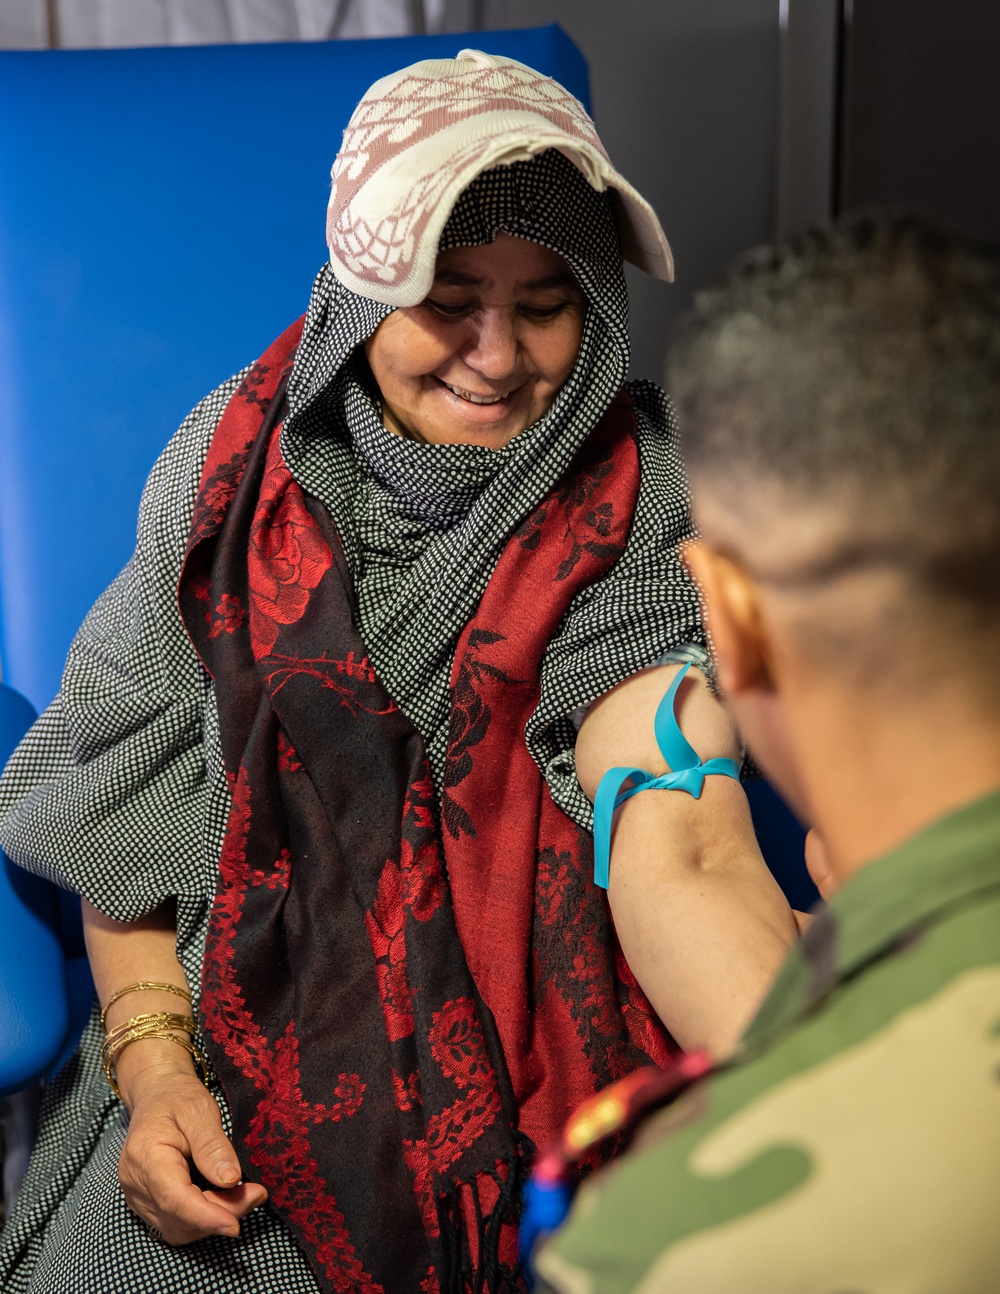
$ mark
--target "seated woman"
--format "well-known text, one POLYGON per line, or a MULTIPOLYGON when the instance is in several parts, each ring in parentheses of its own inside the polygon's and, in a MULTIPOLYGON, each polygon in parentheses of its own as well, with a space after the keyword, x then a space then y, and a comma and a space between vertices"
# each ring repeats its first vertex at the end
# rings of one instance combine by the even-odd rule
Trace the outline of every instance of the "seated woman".
MULTIPOLYGON (((678 554, 691 529, 672 413, 652 384, 623 385, 629 357, 622 252, 667 278, 670 252, 652 211, 612 168, 581 105, 558 85, 519 64, 467 50, 458 59, 419 64, 378 83, 355 111, 335 166, 329 220, 330 264, 319 273, 308 310, 257 362, 202 401, 164 452, 144 492, 135 557, 90 613, 71 650, 61 692, 10 763, 0 789, 3 844, 17 861, 81 893, 99 1002, 76 1055, 48 1092, 35 1159, 0 1249, 0 1286, 11 1291, 414 1291, 518 1288, 514 1223, 525 1160, 581 1100, 636 1065, 665 1059, 674 1045, 728 1047, 795 934, 790 912, 759 858, 739 784, 711 777, 702 798, 646 795, 625 811, 614 852, 610 911, 593 879, 592 816, 585 794, 608 763, 654 764, 651 711, 682 660, 706 661, 698 598, 678 554)), ((685 686, 683 726, 702 757, 737 754, 738 738, 702 680, 685 686)))

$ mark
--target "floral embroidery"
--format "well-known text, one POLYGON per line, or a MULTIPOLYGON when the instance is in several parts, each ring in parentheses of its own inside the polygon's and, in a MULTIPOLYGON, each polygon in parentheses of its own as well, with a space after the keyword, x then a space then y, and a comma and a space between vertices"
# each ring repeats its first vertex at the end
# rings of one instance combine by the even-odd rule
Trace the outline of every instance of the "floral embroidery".
POLYGON ((279 888, 288 889, 291 877, 291 857, 290 852, 286 847, 281 852, 274 865, 274 871, 267 873, 261 870, 255 869, 249 873, 249 882, 253 885, 263 885, 272 890, 279 888))
POLYGON ((375 956, 378 987, 389 1041, 394 1042, 412 1035, 414 1025, 411 987, 408 980, 403 908, 399 869, 389 859, 383 867, 373 908, 364 914, 365 923, 375 956))
POLYGON ((567 554, 558 568, 555 578, 560 582, 571 576, 585 553, 602 561, 616 560, 624 551, 622 545, 608 540, 614 525, 614 505, 609 499, 592 507, 587 506, 613 467, 613 459, 610 451, 575 475, 571 474, 567 482, 530 514, 513 533, 522 549, 533 550, 540 544, 545 525, 553 508, 565 513, 564 539, 569 541, 567 554))
POLYGON ((233 633, 241 627, 247 614, 237 595, 224 594, 220 600, 211 616, 209 624, 209 638, 216 638, 222 633, 233 633))
POLYGON ((473 629, 469 635, 467 648, 453 692, 442 800, 442 816, 445 827, 454 840, 463 835, 475 838, 476 830, 471 817, 450 792, 469 776, 473 768, 472 749, 485 739, 492 715, 491 707, 484 701, 480 690, 486 678, 506 685, 518 682, 496 666, 482 659, 483 649, 505 641, 501 633, 483 629, 473 629))
POLYGON ((285 772, 304 772, 304 767, 289 739, 283 730, 279 728, 277 748, 277 760, 279 770, 285 772))
POLYGON ((251 604, 250 631, 254 653, 258 660, 270 655, 281 627, 301 620, 312 592, 332 565, 333 559, 329 547, 307 507, 302 492, 294 483, 284 488, 287 469, 275 467, 267 474, 262 491, 262 500, 270 498, 272 508, 264 507, 258 514, 251 529, 248 568, 251 604))
POLYGON ((234 394, 234 398, 255 406, 263 413, 267 411, 271 401, 271 395, 261 396, 260 391, 265 385, 271 367, 258 361, 251 366, 234 394))

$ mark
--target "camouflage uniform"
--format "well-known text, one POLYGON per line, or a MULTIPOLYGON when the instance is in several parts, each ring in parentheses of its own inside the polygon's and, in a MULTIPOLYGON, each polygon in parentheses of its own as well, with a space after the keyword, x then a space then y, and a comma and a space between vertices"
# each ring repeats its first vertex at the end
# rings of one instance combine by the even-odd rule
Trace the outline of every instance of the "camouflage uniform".
POLYGON ((648 1121, 632 1153, 581 1189, 567 1224, 538 1256, 543 1288, 571 1294, 996 1294, 1000 1289, 1000 798, 998 791, 942 819, 895 851, 864 868, 833 899, 785 966, 733 1064, 648 1121))

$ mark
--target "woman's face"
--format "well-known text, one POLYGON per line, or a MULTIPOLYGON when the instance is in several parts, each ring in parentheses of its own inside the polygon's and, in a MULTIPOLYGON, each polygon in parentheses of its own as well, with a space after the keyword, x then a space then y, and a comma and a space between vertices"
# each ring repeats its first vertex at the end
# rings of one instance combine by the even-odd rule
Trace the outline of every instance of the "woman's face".
POLYGON ((430 444, 474 443, 498 450, 545 413, 576 364, 586 306, 584 294, 562 256, 537 244, 501 234, 488 246, 454 248, 439 254, 432 291, 419 306, 397 309, 382 322, 364 347, 383 399, 383 421, 388 430, 430 444))

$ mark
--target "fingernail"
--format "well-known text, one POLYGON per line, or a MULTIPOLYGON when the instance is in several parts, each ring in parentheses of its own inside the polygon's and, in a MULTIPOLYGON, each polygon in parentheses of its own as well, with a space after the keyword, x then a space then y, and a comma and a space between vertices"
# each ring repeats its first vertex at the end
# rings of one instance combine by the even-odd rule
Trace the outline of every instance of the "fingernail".
POLYGON ((219 1182, 230 1185, 236 1185, 240 1178, 240 1172, 239 1165, 231 1161, 221 1160, 216 1163, 216 1171, 219 1182))
POLYGON ((238 1238, 240 1234, 240 1228, 238 1222, 235 1222, 219 1229, 216 1234, 230 1238, 238 1238))
POLYGON ((267 1194, 265 1190, 257 1197, 251 1207, 252 1209, 256 1209, 265 1203, 267 1199, 267 1194))

